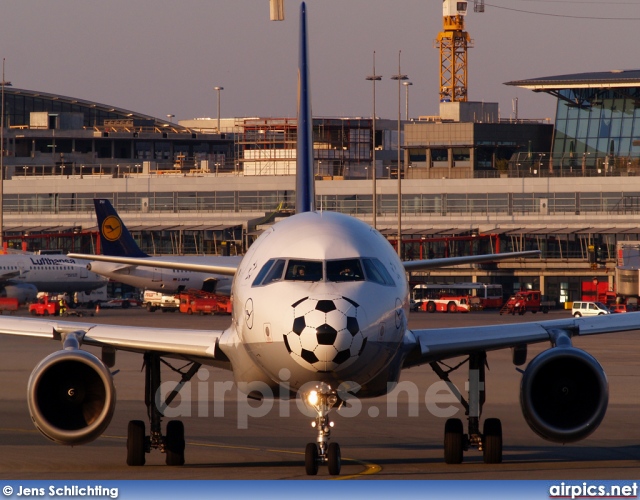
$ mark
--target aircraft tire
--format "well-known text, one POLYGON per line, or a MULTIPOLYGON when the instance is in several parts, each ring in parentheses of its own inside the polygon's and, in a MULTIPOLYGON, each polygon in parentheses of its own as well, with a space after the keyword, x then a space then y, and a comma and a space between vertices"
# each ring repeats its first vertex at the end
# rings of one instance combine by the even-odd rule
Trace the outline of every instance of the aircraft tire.
POLYGON ((484 463, 489 464, 497 464, 502 463, 502 430, 501 421, 496 418, 487 418, 484 423, 484 434, 483 453, 484 463))
POLYGON ((341 453, 339 444, 334 442, 329 445, 327 453, 328 470, 330 475, 339 475, 341 468, 341 453))
POLYGON ((444 453, 445 463, 450 464, 458 464, 462 463, 463 457, 463 429, 462 420, 455 418, 451 418, 446 421, 445 427, 444 444, 444 453))
POLYGON ((133 420, 128 423, 127 446, 127 466, 143 466, 145 463, 145 425, 143 421, 137 420, 133 420))
POLYGON ((316 443, 307 443, 305 451, 305 469, 307 475, 317 475, 318 469, 318 451, 316 443))
POLYGON ((183 421, 178 420, 173 420, 168 422, 166 432, 166 464, 170 466, 181 466, 185 464, 184 453, 185 448, 184 427, 183 421))

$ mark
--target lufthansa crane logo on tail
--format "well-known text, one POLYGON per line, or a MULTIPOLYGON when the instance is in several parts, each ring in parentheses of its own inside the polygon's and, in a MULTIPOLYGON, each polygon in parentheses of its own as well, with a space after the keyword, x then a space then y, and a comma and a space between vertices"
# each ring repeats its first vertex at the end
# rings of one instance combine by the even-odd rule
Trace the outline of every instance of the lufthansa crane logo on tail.
POLYGON ((106 218, 102 223, 101 232, 104 238, 110 241, 115 241, 119 239, 122 233, 122 224, 119 218, 116 216, 111 215, 106 218))

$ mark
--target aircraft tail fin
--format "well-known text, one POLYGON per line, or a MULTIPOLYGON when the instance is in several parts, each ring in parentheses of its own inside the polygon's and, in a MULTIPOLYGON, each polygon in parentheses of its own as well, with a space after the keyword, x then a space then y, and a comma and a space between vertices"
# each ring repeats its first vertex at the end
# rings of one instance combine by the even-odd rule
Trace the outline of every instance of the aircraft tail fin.
POLYGON ((94 202, 101 242, 102 254, 110 256, 135 257, 148 257, 148 255, 141 250, 120 218, 111 203, 108 199, 94 199, 94 202))
POLYGON ((297 155, 296 170, 296 213, 315 211, 315 190, 313 174, 313 147, 311 101, 308 59, 309 61, 306 10, 306 3, 302 1, 300 13, 300 35, 298 81, 297 155))

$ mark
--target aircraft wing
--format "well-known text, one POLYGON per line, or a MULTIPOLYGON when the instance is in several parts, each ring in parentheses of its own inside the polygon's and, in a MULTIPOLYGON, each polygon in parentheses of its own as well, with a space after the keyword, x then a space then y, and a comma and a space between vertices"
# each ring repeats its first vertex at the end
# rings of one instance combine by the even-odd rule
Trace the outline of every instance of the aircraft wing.
POLYGON ((146 257, 144 258, 96 255, 68 253, 68 257, 73 258, 106 262, 118 263, 130 266, 142 266, 181 270, 233 276, 236 272, 239 264, 239 259, 236 257, 217 257, 210 263, 191 263, 187 261, 163 260, 162 258, 146 257))
POLYGON ((409 367, 471 353, 478 351, 489 351, 547 341, 555 343, 558 334, 564 333, 569 337, 640 330, 640 312, 630 313, 523 323, 438 329, 425 329, 408 331, 405 340, 405 347, 409 352, 403 366, 409 367))
POLYGON ((70 333, 75 333, 80 337, 83 345, 102 347, 108 346, 120 350, 142 353, 151 351, 162 355, 198 361, 219 366, 230 365, 225 355, 219 350, 218 343, 225 331, 221 330, 182 330, 145 327, 120 326, 91 323, 23 318, 4 317, 0 325, 0 334, 37 337, 61 341, 70 333))
POLYGON ((493 262, 501 260, 530 257, 539 257, 541 252, 537 250, 531 251, 513 252, 503 253, 465 256, 434 259, 403 261, 406 272, 415 271, 454 266, 464 264, 493 262))

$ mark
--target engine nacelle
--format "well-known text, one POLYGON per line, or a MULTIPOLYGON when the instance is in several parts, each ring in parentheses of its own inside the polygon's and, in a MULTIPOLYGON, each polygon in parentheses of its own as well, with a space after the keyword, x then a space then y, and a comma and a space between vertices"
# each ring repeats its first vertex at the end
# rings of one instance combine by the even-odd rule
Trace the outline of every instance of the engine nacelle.
POLYGON ((582 350, 568 346, 548 349, 537 356, 531 361, 524 373, 521 384, 520 399, 523 414, 530 428, 540 436, 550 441, 565 443, 578 441, 585 438, 598 428, 606 412, 608 401, 608 382, 605 372, 594 357, 582 350))
POLYGON ((22 304, 36 300, 38 291, 36 286, 31 284, 25 283, 21 283, 16 285, 5 285, 1 293, 3 297, 13 298, 17 298, 20 304, 22 304))
POLYGON ((28 382, 28 404, 31 417, 38 430, 48 438, 59 444, 70 445, 78 445, 90 442, 100 436, 110 423, 115 407, 115 390, 111 373, 99 359, 90 353, 78 349, 57 351, 40 362, 33 371, 28 382))

